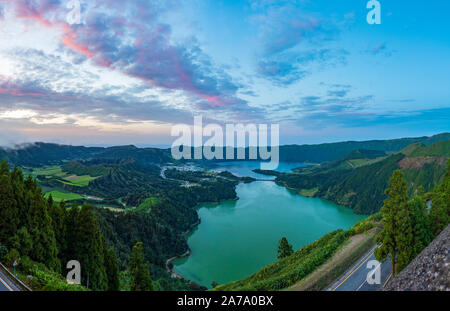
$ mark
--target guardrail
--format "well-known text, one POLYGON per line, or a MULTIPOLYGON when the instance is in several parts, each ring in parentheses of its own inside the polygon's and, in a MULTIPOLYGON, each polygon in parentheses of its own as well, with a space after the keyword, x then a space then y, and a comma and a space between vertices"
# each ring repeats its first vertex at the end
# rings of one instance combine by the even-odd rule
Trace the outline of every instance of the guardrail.
POLYGON ((19 279, 12 273, 1 263, 0 264, 0 269, 5 272, 10 279, 19 287, 23 290, 26 291, 33 291, 19 279))

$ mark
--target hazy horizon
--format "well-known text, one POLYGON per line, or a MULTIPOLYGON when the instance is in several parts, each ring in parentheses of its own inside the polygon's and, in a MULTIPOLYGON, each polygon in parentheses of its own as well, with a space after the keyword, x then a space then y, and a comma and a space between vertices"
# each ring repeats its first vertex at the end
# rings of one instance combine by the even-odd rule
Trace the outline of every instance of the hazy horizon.
MULTIPOLYGON (((134 146, 138 148, 146 148, 169 149, 173 146, 169 145, 159 144, 135 144, 131 143, 125 144, 80 144, 62 143, 46 141, 36 141, 30 142, 18 143, 14 145, 4 145, 0 144, 0 148, 15 149, 19 149, 31 145, 38 143, 42 143, 62 145, 78 146, 91 147, 99 147, 106 148, 111 147, 134 146)), ((294 145, 314 145, 330 143, 329 144, 335 143, 350 142, 361 142, 381 140, 389 140, 415 138, 427 137, 431 137, 439 135, 450 134, 449 132, 440 132, 430 135, 409 136, 399 137, 395 137, 383 139, 351 140, 353 139, 345 140, 329 141, 325 142, 309 143, 304 144, 300 143, 286 144, 279 144, 279 146, 294 145)))

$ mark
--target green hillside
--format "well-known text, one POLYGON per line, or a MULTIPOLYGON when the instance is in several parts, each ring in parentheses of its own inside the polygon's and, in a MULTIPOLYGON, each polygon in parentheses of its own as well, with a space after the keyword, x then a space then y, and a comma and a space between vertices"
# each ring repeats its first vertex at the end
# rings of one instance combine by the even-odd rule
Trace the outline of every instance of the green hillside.
MULTIPOLYGON (((5 159, 11 164, 15 165, 36 167, 47 165, 60 165, 65 162, 81 160, 100 159, 132 158, 143 164, 162 164, 175 162, 171 155, 170 149, 146 148, 139 148, 132 145, 126 146, 117 146, 105 148, 101 147, 90 147, 62 145, 38 142, 37 143, 21 145, 14 148, 4 148, 0 147, 0 160, 5 159)), ((436 142, 450 140, 450 133, 444 133, 428 137, 405 138, 386 140, 358 141, 352 141, 311 145, 290 145, 280 146, 280 160, 287 162, 322 163, 333 161, 343 157, 356 150, 367 150, 387 152, 397 152, 410 145, 417 142, 427 146, 436 142)), ((245 153, 248 154, 248 148, 245 153)))
MULTIPOLYGON (((247 278, 215 287, 214 291, 262 291, 279 290, 287 288, 302 280, 331 258, 336 252, 350 242, 350 238, 358 234, 365 234, 377 224, 378 218, 376 214, 361 221, 348 230, 337 230, 327 234, 312 243, 301 248, 289 256, 264 267, 247 278)), ((371 242, 368 247, 372 246, 371 242)))
POLYGON ((285 288, 294 284, 315 270, 319 266, 332 256, 335 252, 348 238, 348 233, 341 230, 337 230, 326 235, 311 244, 306 246, 295 252, 291 255, 272 264, 265 267, 256 273, 245 279, 216 287, 214 290, 225 291, 237 290, 248 291, 256 291, 279 290, 285 288))
POLYGON ((450 157, 450 141, 441 141, 443 142, 438 142, 428 146, 422 146, 419 148, 417 148, 412 152, 410 156, 412 157, 425 156, 441 156, 450 157))
POLYGON ((442 182, 449 153, 450 140, 426 146, 419 144, 414 144, 391 156, 375 160, 371 159, 363 159, 360 166, 355 165, 351 166, 347 156, 339 160, 326 164, 310 168, 303 169, 295 173, 278 174, 276 181, 292 189, 305 190, 319 188, 314 196, 328 199, 338 204, 349 207, 362 214, 369 214, 377 212, 381 207, 385 197, 384 190, 393 171, 400 168, 404 172, 407 182, 409 195, 413 194, 419 186, 423 186, 425 191, 429 191, 437 184, 442 182))

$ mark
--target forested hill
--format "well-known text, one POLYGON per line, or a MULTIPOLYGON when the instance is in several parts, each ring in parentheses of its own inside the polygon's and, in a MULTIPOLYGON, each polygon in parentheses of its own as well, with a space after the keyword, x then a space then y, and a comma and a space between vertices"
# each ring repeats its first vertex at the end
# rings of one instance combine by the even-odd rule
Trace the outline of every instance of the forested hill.
POLYGON ((276 173, 277 177, 276 181, 285 185, 290 188, 311 192, 313 196, 324 198, 353 209, 358 213, 369 214, 377 212, 381 207, 385 198, 384 189, 386 189, 389 178, 394 170, 400 169, 404 172, 407 183, 408 192, 411 196, 422 186, 424 191, 429 191, 437 184, 442 182, 447 161, 450 156, 450 140, 443 142, 439 142, 428 146, 418 143, 409 146, 400 152, 388 156, 376 158, 370 158, 362 154, 360 159, 352 157, 355 153, 333 162, 318 166, 298 170, 294 173, 276 173))
POLYGON ((397 152, 414 143, 420 143, 424 145, 430 145, 436 142, 450 140, 450 133, 443 133, 429 137, 409 138, 405 138, 389 140, 355 141, 332 143, 313 145, 286 145, 280 147, 280 160, 288 162, 303 162, 322 163, 336 160, 347 155, 353 151, 362 149, 369 150, 391 152, 397 152))
POLYGON ((134 146, 119 146, 103 148, 104 147, 92 147, 76 146, 52 144, 48 143, 37 142, 37 143, 19 146, 13 149, 5 148, 0 148, 0 160, 6 158, 9 163, 20 166, 30 166, 35 167, 45 165, 61 164, 62 161, 79 160, 85 160, 97 158, 108 159, 129 158, 133 158, 144 164, 158 164, 162 163, 173 162, 169 149, 147 148, 138 148, 134 146))
MULTIPOLYGON (((132 145, 126 146, 104 147, 92 147, 74 146, 53 144, 38 142, 39 143, 28 144, 17 146, 13 149, 0 147, 0 159, 6 158, 10 164, 22 166, 37 166, 59 164, 63 161, 78 160, 87 160, 97 158, 109 159, 114 158, 132 158, 144 164, 163 164, 175 161, 171 156, 170 149, 146 148, 139 148, 132 145)), ((390 140, 354 141, 331 143, 312 145, 286 145, 280 147, 280 160, 287 162, 305 162, 320 163, 333 161, 343 157, 356 150, 368 150, 388 152, 397 152, 411 144, 415 143, 419 143, 427 146, 440 141, 450 140, 450 133, 444 133, 429 137, 403 138, 390 140)))

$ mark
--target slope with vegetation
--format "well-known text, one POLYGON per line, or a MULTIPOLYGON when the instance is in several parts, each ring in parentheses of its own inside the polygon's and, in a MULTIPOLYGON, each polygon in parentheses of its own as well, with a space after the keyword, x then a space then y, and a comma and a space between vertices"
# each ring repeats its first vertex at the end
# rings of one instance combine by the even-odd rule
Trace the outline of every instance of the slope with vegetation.
MULTIPOLYGON (((445 170, 445 165, 450 155, 450 141, 444 141, 429 146, 415 144, 398 153, 388 156, 371 159, 367 156, 367 152, 353 153, 341 159, 323 165, 300 169, 293 173, 272 173, 277 176, 276 181, 290 188, 306 191, 317 188, 313 196, 324 198, 353 209, 358 213, 365 214, 375 213, 379 210, 385 197, 384 192, 389 178, 396 169, 400 169, 404 172, 407 182, 407 191, 409 195, 414 194, 420 185, 428 192, 437 184, 443 181, 445 170), (354 160, 358 154, 364 158, 360 158, 359 165, 349 165, 349 159, 354 160)), ((260 172, 267 174, 273 174, 270 172, 260 172)))
POLYGON ((428 196, 423 193, 423 188, 420 189, 419 194, 408 198, 406 181, 402 171, 396 170, 389 181, 389 187, 386 191, 387 198, 381 210, 384 228, 377 237, 377 241, 379 246, 374 253, 379 261, 385 261, 388 257, 392 262, 392 272, 394 276, 408 265, 450 222, 450 161, 448 161, 446 174, 442 183, 436 186, 428 197, 432 198, 430 210, 428 210, 425 199, 428 196))
MULTIPOLYGON (((214 290, 279 290, 288 288, 298 290, 321 290, 333 281, 350 266, 375 243, 380 244, 375 252, 377 259, 383 262, 388 258, 392 260, 394 275, 406 267, 450 222, 450 161, 448 161, 443 181, 426 195, 421 187, 417 195, 408 198, 406 181, 402 170, 395 170, 389 180, 386 192, 387 197, 380 212, 360 222, 347 231, 338 230, 330 233, 290 255, 280 256, 280 260, 263 268, 254 274, 244 279, 215 287, 214 290), (336 256, 354 237, 362 234, 367 234, 371 236, 344 257, 336 256), (428 210, 426 203, 427 197, 432 199, 431 206, 428 210), (379 231, 374 241, 373 236, 379 231)), ((278 252, 290 248, 286 241, 281 240, 278 252)))
POLYGON ((51 196, 46 200, 40 189, 31 177, 25 179, 21 171, 16 168, 11 173, 7 164, 4 160, 0 165, 0 246, 4 251, 1 259, 7 266, 11 267, 13 261, 17 261, 19 272, 23 275, 31 275, 33 278, 30 285, 33 289, 54 290, 81 289, 76 286, 72 287, 60 276, 65 270, 66 263, 73 259, 79 260, 83 268, 82 273, 83 285, 88 286, 87 281, 89 278, 89 288, 96 290, 118 290, 118 280, 117 260, 114 252, 109 249, 105 240, 102 235, 96 218, 91 207, 85 204, 80 210, 76 205, 67 211, 64 203, 56 204, 51 196))
MULTIPOLYGON (((8 162, 15 165, 37 167, 45 165, 61 165, 64 161, 85 160, 100 158, 116 159, 119 158, 133 158, 137 161, 144 164, 161 164, 178 162, 172 158, 170 149, 146 148, 138 148, 134 146, 118 146, 105 148, 101 147, 90 147, 62 145, 37 142, 38 143, 18 145, 14 148, 0 148, 0 159, 6 158, 8 162)), ((443 133, 429 137, 406 138, 387 140, 359 141, 354 141, 331 143, 312 145, 292 145, 280 146, 280 161, 290 162, 321 163, 333 161, 343 157, 353 151, 362 149, 389 152, 397 152, 411 144, 416 143, 421 143, 427 146, 440 141, 450 140, 450 133, 443 133)), ((245 153, 248 155, 248 148, 245 153)))
POLYGON ((280 260, 263 268, 259 271, 244 279, 215 287, 214 290, 225 291, 234 290, 252 291, 281 290, 292 286, 307 277, 332 258, 334 254, 349 242, 352 237, 358 234, 361 234, 373 228, 375 218, 370 218, 359 223, 347 231, 337 230, 326 235, 312 243, 292 253, 288 250, 289 246, 286 246, 287 241, 281 240, 278 252, 280 260))

